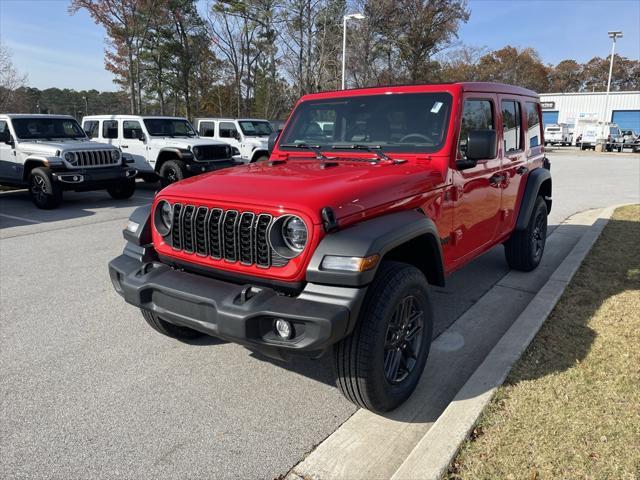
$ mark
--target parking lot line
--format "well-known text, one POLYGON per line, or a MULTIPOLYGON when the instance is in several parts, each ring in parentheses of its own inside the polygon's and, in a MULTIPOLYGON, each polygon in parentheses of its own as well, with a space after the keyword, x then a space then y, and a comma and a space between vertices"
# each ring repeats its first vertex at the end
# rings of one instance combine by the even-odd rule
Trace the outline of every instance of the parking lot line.
POLYGON ((0 216, 12 219, 26 222, 36 224, 43 223, 40 221, 31 219, 24 217, 16 216, 0 213, 0 216))

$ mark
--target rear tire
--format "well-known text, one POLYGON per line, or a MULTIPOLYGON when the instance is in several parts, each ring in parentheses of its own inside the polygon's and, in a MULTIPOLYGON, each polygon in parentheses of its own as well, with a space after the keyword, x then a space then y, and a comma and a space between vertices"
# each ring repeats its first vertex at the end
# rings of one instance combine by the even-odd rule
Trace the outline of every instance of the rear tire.
POLYGON ((183 161, 177 160, 169 160, 163 163, 159 171, 161 186, 163 188, 175 182, 186 178, 186 167, 183 161))
POLYGON ((422 374, 430 348, 433 325, 431 305, 427 292, 428 284, 422 272, 413 266, 397 262, 383 262, 380 267, 368 291, 354 331, 350 335, 334 346, 334 363, 337 387, 345 397, 358 406, 377 412, 386 412, 398 406, 406 400, 414 390, 422 374))
POLYGON ((107 188, 107 191, 112 198, 119 200, 123 200, 131 198, 135 192, 136 186, 135 179, 128 179, 115 185, 113 185, 107 188))
POLYGON ((29 193, 34 204, 41 209, 53 209, 57 207, 61 204, 63 195, 62 190, 53 180, 50 169, 46 167, 37 167, 32 170, 29 179, 29 193))
POLYGON ((168 322, 162 319, 155 313, 149 310, 141 308, 142 315, 146 321, 153 329, 162 334, 169 337, 182 340, 186 340, 198 338, 205 335, 205 334, 189 328, 175 325, 168 322))
POLYGON ((547 226, 547 207, 543 198, 538 195, 526 229, 522 231, 514 230, 508 241, 504 244, 506 260, 510 268, 522 271, 532 271, 538 266, 542 258, 546 242, 547 226))

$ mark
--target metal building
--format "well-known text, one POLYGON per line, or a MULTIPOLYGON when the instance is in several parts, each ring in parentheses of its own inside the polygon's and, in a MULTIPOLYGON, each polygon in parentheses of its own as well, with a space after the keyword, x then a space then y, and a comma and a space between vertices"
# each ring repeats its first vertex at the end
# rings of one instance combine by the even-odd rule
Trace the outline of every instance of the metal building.
POLYGON ((570 126, 575 125, 577 119, 588 119, 602 121, 614 122, 618 124, 621 130, 633 130, 640 134, 640 91, 628 91, 626 92, 609 92, 608 106, 606 106, 606 92, 555 93, 540 94, 541 105, 543 112, 543 121, 545 125, 551 123, 564 123, 570 126))

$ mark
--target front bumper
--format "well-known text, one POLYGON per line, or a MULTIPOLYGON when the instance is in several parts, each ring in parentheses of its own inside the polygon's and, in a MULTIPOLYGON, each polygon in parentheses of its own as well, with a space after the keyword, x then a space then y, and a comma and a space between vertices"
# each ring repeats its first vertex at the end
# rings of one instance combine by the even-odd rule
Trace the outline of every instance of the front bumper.
POLYGON ((221 169, 238 165, 238 163, 233 159, 225 159, 227 160, 205 161, 193 161, 186 164, 186 169, 191 175, 195 175, 207 172, 215 171, 221 169))
POLYGON ((100 168, 69 170, 57 170, 52 172, 52 177, 54 181, 58 182, 63 189, 74 190, 84 190, 101 189, 128 179, 134 179, 138 172, 135 168, 125 167, 110 167, 108 168, 100 168))
POLYGON ((115 289, 128 303, 155 312, 165 321, 190 328, 210 335, 241 344, 275 358, 285 359, 293 355, 320 357, 327 349, 350 333, 355 323, 367 288, 333 287, 313 284, 309 284, 296 296, 288 296, 279 293, 274 289, 247 284, 241 285, 175 269, 163 263, 151 259, 146 249, 128 244, 124 254, 112 260, 109 265, 110 276, 115 289), (286 340, 280 338, 272 328, 276 318, 286 319, 292 323, 294 332, 293 338, 286 340))

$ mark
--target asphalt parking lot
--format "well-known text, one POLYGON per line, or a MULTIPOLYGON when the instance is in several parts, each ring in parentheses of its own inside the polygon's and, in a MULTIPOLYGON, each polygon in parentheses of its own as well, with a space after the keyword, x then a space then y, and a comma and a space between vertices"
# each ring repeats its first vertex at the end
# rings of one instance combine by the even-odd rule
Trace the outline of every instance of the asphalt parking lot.
MULTIPOLYGON (((37 211, 24 191, 0 193, 0 349, 2 399, 0 407, 0 476, 39 478, 113 477, 138 478, 198 477, 217 478, 276 478, 290 469, 357 410, 333 388, 329 359, 282 363, 266 359, 238 346, 209 339, 184 344, 161 336, 147 326, 136 309, 124 303, 112 289, 105 264, 122 250, 121 227, 135 206, 151 202, 154 188, 143 185, 131 200, 118 203, 102 192, 68 194, 62 207, 54 211, 37 211)), ((640 201, 640 154, 592 154, 569 149, 550 152, 554 182, 554 204, 549 225, 556 225, 575 212, 617 204, 640 201)), ((436 309, 436 334, 442 333, 508 273, 500 246, 449 278, 448 287, 433 292, 436 309)))

